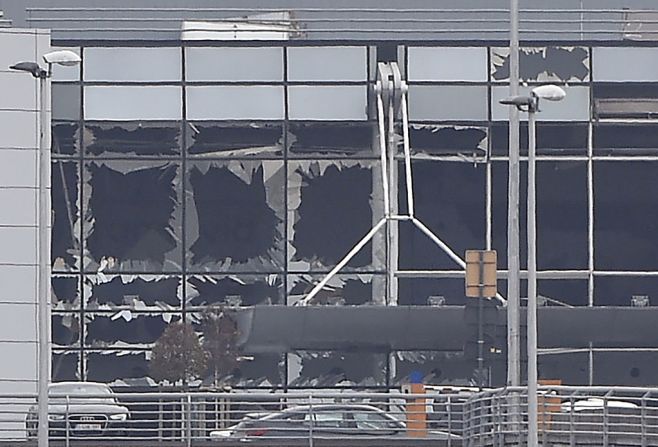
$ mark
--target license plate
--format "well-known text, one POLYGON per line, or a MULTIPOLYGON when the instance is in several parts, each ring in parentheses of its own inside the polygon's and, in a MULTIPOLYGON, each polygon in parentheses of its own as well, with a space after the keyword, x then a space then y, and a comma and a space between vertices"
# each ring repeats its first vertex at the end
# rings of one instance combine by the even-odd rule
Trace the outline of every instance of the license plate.
POLYGON ((77 430, 98 431, 102 430, 101 429, 101 424, 81 423, 83 424, 77 424, 74 428, 77 430))

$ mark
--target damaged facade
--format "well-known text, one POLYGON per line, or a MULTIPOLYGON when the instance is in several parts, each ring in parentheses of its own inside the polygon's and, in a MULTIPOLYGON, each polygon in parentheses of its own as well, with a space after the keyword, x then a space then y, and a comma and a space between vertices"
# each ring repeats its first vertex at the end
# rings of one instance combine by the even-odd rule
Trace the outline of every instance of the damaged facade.
MULTIPOLYGON (((376 63, 395 55, 409 85, 410 134, 417 215, 457 253, 490 246, 498 251, 499 268, 506 269, 508 113, 497 101, 508 93, 509 66, 507 49, 485 44, 466 48, 412 43, 386 44, 312 45, 189 43, 182 46, 67 43, 83 58, 83 67, 56 74, 53 83, 53 374, 55 380, 98 380, 122 384, 148 376, 149 350, 168 323, 187 320, 197 328, 205 306, 296 305, 383 215, 377 123, 372 93, 376 63)), ((548 104, 538 117, 538 257, 540 302, 566 306, 632 305, 635 296, 647 296, 651 305, 658 299, 658 268, 654 254, 658 189, 655 173, 658 151, 655 123, 628 119, 628 106, 618 116, 610 99, 635 101, 658 92, 656 71, 624 68, 657 58, 658 49, 648 46, 621 53, 617 47, 527 46, 521 53, 521 79, 531 86, 546 82, 567 83, 567 97, 561 106, 548 104), (624 81, 632 81, 636 88, 620 88, 624 81), (624 62, 610 63, 622 53, 624 62)), ((393 387, 420 373, 427 384, 470 383, 474 365, 460 352, 403 351, 389 352, 296 351, 285 354, 253 354, 226 378, 232 385, 310 387, 344 386, 393 387)), ((400 278, 397 304, 416 306, 465 305, 463 281, 454 262, 408 224, 399 227, 399 268, 446 272, 442 278, 400 278)), ((386 243, 377 236, 308 304, 322 306, 386 305, 386 243)), ((632 368, 649 371, 658 365, 658 355, 651 353, 619 354, 595 351, 540 357, 545 377, 563 376, 571 384, 604 383, 646 384, 646 377, 596 366, 618 355, 632 368), (570 372, 562 364, 579 366, 570 372)), ((399 208, 406 208, 404 170, 400 169, 399 208)), ((527 126, 522 123, 522 153, 527 152, 527 126)), ((499 292, 506 295, 506 283, 499 281, 499 292)))

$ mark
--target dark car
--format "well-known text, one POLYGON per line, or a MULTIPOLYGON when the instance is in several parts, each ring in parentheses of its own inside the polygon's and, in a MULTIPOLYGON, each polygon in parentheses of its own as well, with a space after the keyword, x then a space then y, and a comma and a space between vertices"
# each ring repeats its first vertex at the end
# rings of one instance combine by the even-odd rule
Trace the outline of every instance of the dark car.
MULTIPOLYGON (((48 410, 49 430, 50 437, 66 437, 68 432, 68 436, 114 436, 122 434, 125 424, 129 417, 129 412, 126 407, 118 403, 114 394, 108 385, 100 383, 86 382, 63 382, 50 385, 48 390, 49 400, 48 410)), ((29 410, 26 421, 27 437, 36 437, 38 429, 38 406, 32 406, 29 410)))
MULTIPOLYGON (((409 436, 405 423, 397 419, 379 408, 369 405, 322 405, 294 407, 259 418, 246 418, 236 425, 223 430, 211 431, 210 438, 216 440, 255 440, 273 437, 280 438, 307 438, 311 436, 319 438, 356 437, 404 437, 409 436)), ((435 439, 460 439, 460 437, 446 432, 429 431, 426 436, 435 439)))

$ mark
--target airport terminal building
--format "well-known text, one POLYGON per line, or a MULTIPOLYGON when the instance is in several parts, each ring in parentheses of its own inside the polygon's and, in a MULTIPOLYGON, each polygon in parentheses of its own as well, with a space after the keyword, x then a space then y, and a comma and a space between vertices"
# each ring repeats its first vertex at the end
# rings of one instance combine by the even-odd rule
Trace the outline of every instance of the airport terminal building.
MULTIPOLYGON (((397 250, 391 250, 385 237, 377 236, 310 302, 296 305, 383 216, 379 125, 375 91, 378 63, 396 62, 408 87, 408 115, 416 215, 459 257, 468 249, 496 249, 501 271, 507 269, 508 109, 498 102, 510 94, 506 2, 473 2, 451 14, 421 0, 395 14, 393 2, 358 1, 360 10, 323 9, 303 0, 280 1, 276 11, 228 2, 225 8, 200 2, 117 1, 94 8, 76 1, 31 0, 18 4, 0 1, 6 27, 0 29, 0 47, 26 50, 2 53, 0 113, 0 163, 3 215, 33 207, 1 224, 0 239, 5 247, 22 236, 35 251, 34 206, 34 183, 15 174, 35 168, 36 98, 28 108, 10 92, 35 92, 37 82, 4 66, 23 60, 37 60, 50 47, 71 49, 83 58, 80 66, 55 70, 51 81, 52 233, 52 380, 86 380, 125 384, 142 383, 149 375, 150 349, 168 325, 181 320, 197 325, 204 307, 221 303, 245 313, 245 357, 226 381, 238 387, 395 387, 418 375, 428 384, 472 384, 475 361, 469 354, 470 322, 462 268, 408 222, 399 222, 397 250), (359 317, 385 334, 390 321, 393 341, 384 347, 367 338, 372 331, 336 334, 346 319, 359 317), (400 272, 392 296, 387 271, 392 251, 400 272), (413 344, 414 314, 428 330, 413 344), (289 333, 294 322, 304 322, 294 339, 289 333), (312 311, 314 320, 300 317, 301 311, 312 311), (287 324, 286 340, 278 339, 287 324)), ((650 2, 635 1, 626 12, 612 0, 574 12, 570 1, 542 12, 538 1, 522 2, 520 74, 525 89, 548 82, 561 85, 568 94, 563 102, 545 105, 537 116, 538 255, 540 312, 554 312, 550 327, 540 331, 540 376, 570 384, 658 385, 658 338, 647 338, 658 300, 658 120, 658 28, 635 26, 658 18, 650 2), (577 343, 557 341, 561 334, 581 332, 602 334, 577 343)), ((5 286, 0 296, 4 309, 0 351, 31 356, 33 344, 35 291, 5 286)), ((21 259, 22 245, 15 243, 0 258, 0 277, 6 282, 35 275, 33 258, 21 259)), ((504 328, 488 327, 494 349, 502 332, 503 342, 489 357, 491 384, 504 384, 504 328)), ((521 121, 521 176, 525 185, 528 127, 521 121)), ((399 166, 397 207, 406 209, 404 170, 399 166)), ((18 381, 26 371, 5 371, 0 377, 18 381)), ((503 274, 497 285, 503 298, 508 291, 503 274)))

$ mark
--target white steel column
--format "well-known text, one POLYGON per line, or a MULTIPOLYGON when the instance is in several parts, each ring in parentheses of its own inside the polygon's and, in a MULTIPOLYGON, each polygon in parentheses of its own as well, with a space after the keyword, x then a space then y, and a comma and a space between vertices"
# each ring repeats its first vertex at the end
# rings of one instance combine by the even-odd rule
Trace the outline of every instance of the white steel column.
POLYGON ((527 326, 528 386, 528 446, 538 446, 537 389, 537 271, 536 246, 536 143, 535 120, 535 107, 531 105, 528 112, 528 126, 529 136, 528 147, 527 234, 527 249, 528 257, 527 261, 528 279, 527 326))

